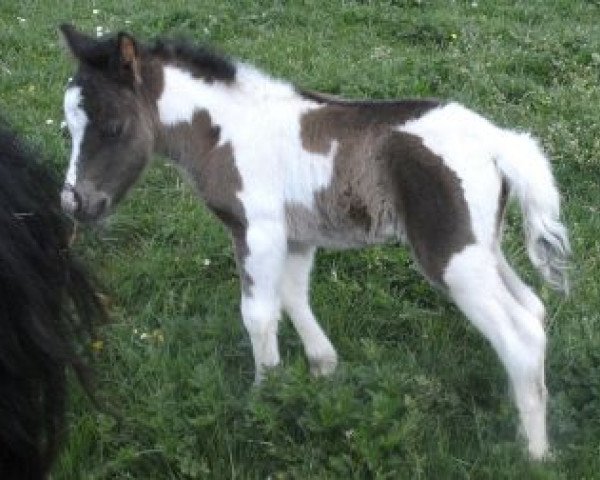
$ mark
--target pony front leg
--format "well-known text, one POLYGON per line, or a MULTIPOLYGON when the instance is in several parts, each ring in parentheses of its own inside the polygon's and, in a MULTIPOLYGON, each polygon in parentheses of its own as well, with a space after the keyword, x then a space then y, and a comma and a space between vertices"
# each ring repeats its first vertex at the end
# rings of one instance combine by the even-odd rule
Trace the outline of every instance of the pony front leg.
POLYGON ((246 232, 244 245, 247 251, 241 253, 239 242, 235 241, 242 272, 242 289, 241 310, 243 321, 251 340, 256 368, 256 382, 259 383, 263 377, 266 369, 278 365, 280 361, 277 339, 277 330, 281 307, 281 302, 278 288, 283 269, 286 252, 286 238, 283 224, 273 221, 263 221, 250 224, 246 232))

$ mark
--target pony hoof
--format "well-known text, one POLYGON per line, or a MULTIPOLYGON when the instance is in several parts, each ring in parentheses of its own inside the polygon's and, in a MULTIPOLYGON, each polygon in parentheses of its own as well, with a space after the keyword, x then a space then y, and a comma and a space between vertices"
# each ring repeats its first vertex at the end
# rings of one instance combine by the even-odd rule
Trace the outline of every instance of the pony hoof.
POLYGON ((527 445, 527 448, 529 459, 536 462, 551 461, 554 459, 554 455, 550 452, 548 442, 546 439, 539 439, 536 441, 528 441, 528 439, 522 424, 518 426, 517 435, 517 439, 527 445))
POLYGON ((275 370, 280 364, 278 362, 271 365, 262 365, 256 368, 255 372, 255 376, 254 385, 259 386, 271 371, 275 370))
POLYGON ((536 447, 530 445, 528 450, 530 459, 537 462, 550 461, 554 460, 554 456, 552 452, 551 453, 546 445, 540 447, 536 447))
POLYGON ((318 377, 323 376, 327 376, 333 373, 336 368, 337 364, 337 356, 334 354, 316 358, 309 358, 310 371, 313 376, 318 377))

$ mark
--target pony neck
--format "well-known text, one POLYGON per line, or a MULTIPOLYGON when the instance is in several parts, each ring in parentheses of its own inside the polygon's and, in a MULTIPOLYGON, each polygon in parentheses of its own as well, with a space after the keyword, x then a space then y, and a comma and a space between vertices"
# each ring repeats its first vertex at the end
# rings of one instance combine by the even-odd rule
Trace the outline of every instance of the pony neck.
POLYGON ((205 110, 215 116, 221 116, 228 113, 239 113, 248 110, 258 109, 271 102, 291 101, 302 99, 291 84, 275 79, 247 64, 239 63, 236 66, 236 76, 232 82, 227 82, 216 80, 210 82, 198 77, 194 77, 191 72, 171 64, 164 64, 163 69, 163 90, 157 101, 160 124, 165 127, 174 126, 183 122, 190 122, 195 112, 205 110))
POLYGON ((264 125, 273 116, 271 124, 275 124, 275 116, 291 109, 305 108, 307 102, 299 95, 291 84, 273 78, 253 67, 243 63, 235 63, 236 71, 234 81, 208 80, 193 75, 190 71, 175 64, 167 63, 163 65, 163 90, 157 101, 157 108, 161 132, 160 153, 165 154, 177 163, 185 164, 219 144, 238 135, 241 129, 254 128, 258 122, 264 125))

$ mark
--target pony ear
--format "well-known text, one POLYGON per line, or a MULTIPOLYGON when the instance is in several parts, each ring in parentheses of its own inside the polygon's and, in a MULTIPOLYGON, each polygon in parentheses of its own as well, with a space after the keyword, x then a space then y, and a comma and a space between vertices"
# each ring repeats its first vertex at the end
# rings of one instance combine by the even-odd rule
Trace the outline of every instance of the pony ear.
POLYGON ((72 56, 78 61, 86 63, 97 63, 99 54, 98 49, 98 41, 89 36, 79 32, 70 24, 60 24, 59 30, 59 34, 62 39, 62 42, 66 47, 72 56))
POLYGON ((129 34, 124 32, 120 32, 117 37, 119 61, 121 72, 125 74, 129 74, 135 85, 136 84, 141 84, 140 64, 138 48, 135 39, 129 34))
POLYGON ((141 84, 141 73, 139 52, 135 39, 127 33, 121 32, 115 37, 99 40, 79 32, 71 24, 61 24, 60 31, 63 42, 74 58, 81 63, 109 72, 115 78, 134 86, 141 84))

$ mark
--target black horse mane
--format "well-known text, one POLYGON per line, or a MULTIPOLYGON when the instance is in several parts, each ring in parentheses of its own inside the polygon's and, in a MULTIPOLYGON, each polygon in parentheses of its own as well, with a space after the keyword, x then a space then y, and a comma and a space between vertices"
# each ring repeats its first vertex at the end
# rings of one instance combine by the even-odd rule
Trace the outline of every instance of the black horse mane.
MULTIPOLYGON (((230 83, 235 80, 236 70, 235 64, 226 56, 217 52, 208 46, 195 44, 184 38, 158 38, 150 44, 140 42, 136 44, 138 52, 143 55, 156 56, 164 61, 182 65, 188 68, 193 75, 209 81, 215 80, 230 83)), ((62 24, 60 30, 74 37, 72 47, 77 53, 78 58, 88 66, 97 69, 104 70, 108 68, 119 69, 119 37, 129 34, 123 32, 98 39, 80 34, 70 24, 62 24)))
POLYGON ((195 45, 184 39, 165 39, 161 38, 156 40, 152 46, 147 47, 150 54, 155 55, 167 61, 178 63, 182 63, 189 67, 192 73, 196 76, 201 77, 209 81, 215 80, 230 83, 235 80, 236 70, 235 64, 225 56, 208 47, 200 45, 195 45))
POLYGON ((102 308, 92 283, 82 267, 69 252, 68 245, 71 226, 60 210, 59 184, 43 166, 36 162, 36 156, 21 143, 0 119, 0 479, 43 479, 49 469, 56 454, 65 426, 64 412, 67 393, 67 370, 71 366, 84 386, 90 387, 90 370, 79 350, 88 343, 92 333, 92 320, 102 313, 102 308))

